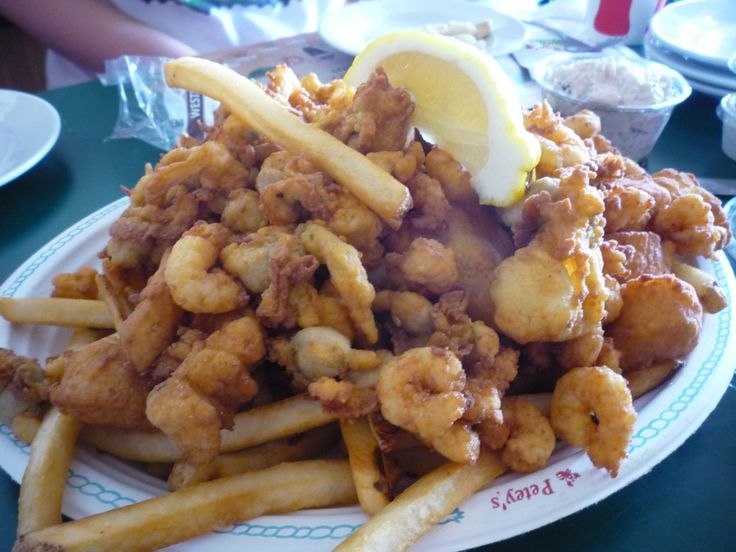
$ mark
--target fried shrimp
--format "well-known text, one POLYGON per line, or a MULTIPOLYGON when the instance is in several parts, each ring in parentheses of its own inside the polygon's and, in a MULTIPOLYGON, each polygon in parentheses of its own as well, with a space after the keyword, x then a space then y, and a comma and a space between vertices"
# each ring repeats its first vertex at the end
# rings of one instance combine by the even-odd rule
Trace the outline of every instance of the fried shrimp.
POLYGON ((364 267, 361 262, 360 255, 356 249, 322 226, 313 222, 305 224, 299 235, 308 253, 312 254, 327 266, 333 283, 349 312, 350 317, 359 333, 363 335, 369 343, 375 343, 379 337, 371 306, 375 297, 375 290, 369 281, 364 267))
POLYGON ((606 367, 592 366, 574 368, 558 380, 552 395, 550 415, 551 424, 557 435, 571 446, 584 448, 595 466, 606 469, 614 478, 617 474, 621 463, 626 456, 626 450, 636 419, 636 413, 633 406, 631 394, 625 378, 606 367))
POLYGON ((189 312, 198 313, 221 313, 231 311, 247 302, 247 294, 240 284, 231 276, 218 268, 212 269, 216 262, 220 251, 226 244, 229 233, 225 227, 219 224, 196 224, 174 244, 165 269, 164 277, 176 304, 189 312))
POLYGON ((463 463, 472 463, 477 459, 480 445, 478 435, 461 422, 466 406, 466 398, 463 392, 466 384, 466 377, 459 359, 450 351, 437 348, 423 347, 411 349, 382 366, 376 390, 381 407, 381 413, 389 422, 415 434, 418 438, 452 461, 463 463))
POLYGON ((549 420, 537 407, 517 397, 508 397, 503 400, 502 406, 504 422, 510 428, 509 436, 501 453, 502 461, 516 472, 531 472, 541 468, 546 464, 553 451, 556 444, 556 438, 549 420))

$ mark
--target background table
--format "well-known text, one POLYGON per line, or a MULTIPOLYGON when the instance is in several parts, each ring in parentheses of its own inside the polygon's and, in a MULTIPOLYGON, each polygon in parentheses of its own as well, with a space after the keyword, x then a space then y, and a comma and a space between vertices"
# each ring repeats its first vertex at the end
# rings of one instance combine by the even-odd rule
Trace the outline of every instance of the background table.
MULTIPOLYGON (((736 391, 732 386, 703 426, 674 453, 647 475, 598 504, 541 529, 482 549, 495 551, 558 550, 669 550, 731 550, 734 546, 736 503, 733 494, 736 489, 736 391)), ((33 252, 76 221, 121 196, 120 186, 132 187, 143 172, 144 163, 158 160, 159 150, 136 140, 107 140, 113 127, 117 109, 115 90, 93 82, 40 94, 59 110, 63 122, 60 139, 47 158, 25 175, 0 189, 0 282, 33 252)), ((722 154, 720 147, 720 124, 715 115, 716 100, 696 94, 676 110, 662 138, 649 159, 649 170, 671 166, 703 176, 736 178, 736 163, 722 154)), ((0 550, 9 550, 13 544, 17 515, 18 486, 2 472, 0 478, 0 550)))

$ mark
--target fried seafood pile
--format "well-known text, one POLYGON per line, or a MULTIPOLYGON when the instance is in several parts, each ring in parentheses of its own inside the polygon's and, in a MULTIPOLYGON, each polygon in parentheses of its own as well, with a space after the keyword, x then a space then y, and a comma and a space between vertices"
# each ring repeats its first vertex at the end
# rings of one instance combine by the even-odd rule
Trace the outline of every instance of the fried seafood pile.
POLYGON ((483 447, 499 451, 511 470, 530 472, 545 465, 558 439, 586 450, 595 465, 617 475, 636 417, 631 399, 657 383, 631 385, 655 369, 660 381, 696 346, 704 312, 723 308, 724 303, 677 276, 685 256, 711 256, 730 240, 730 228, 718 201, 699 186, 694 176, 667 169, 652 175, 618 153, 600 133, 599 120, 587 111, 563 120, 544 103, 525 114, 526 127, 542 145, 542 156, 523 202, 503 211, 479 205, 467 171, 447 152, 426 142, 411 126, 412 98, 406 90, 393 88, 380 70, 356 90, 339 80, 323 86, 313 75, 300 80, 287 68, 279 67, 270 74, 266 91, 307 122, 319 126, 384 169, 407 187, 414 205, 395 228, 299 152, 282 150, 222 108, 202 143, 183 138, 180 146, 164 155, 129 192, 131 205, 113 225, 102 258, 102 283, 119 308, 121 322, 117 334, 63 355, 63 377, 51 386, 50 402, 85 423, 118 428, 159 430, 171 437, 189 466, 204 467, 218 455, 222 429, 230 428, 237 411, 303 392, 343 421, 366 417, 385 458, 412 476, 424 471, 415 454, 473 464, 483 447), (550 408, 535 406, 518 395, 552 391, 550 408))

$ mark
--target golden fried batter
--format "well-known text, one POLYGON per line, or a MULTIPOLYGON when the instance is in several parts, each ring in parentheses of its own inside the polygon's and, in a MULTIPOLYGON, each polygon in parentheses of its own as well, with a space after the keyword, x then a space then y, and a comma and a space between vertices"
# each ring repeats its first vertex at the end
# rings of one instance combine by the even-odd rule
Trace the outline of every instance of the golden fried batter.
POLYGON ((328 119, 320 122, 322 128, 349 146, 363 153, 382 151, 395 151, 402 150, 406 144, 410 129, 410 118, 414 110, 414 104, 408 91, 391 87, 384 72, 379 68, 366 82, 360 85, 357 89, 350 108, 336 120, 328 119))
POLYGON ((107 338, 75 350, 64 353, 65 368, 63 378, 59 384, 52 387, 50 395, 51 402, 64 413, 74 417, 85 423, 110 427, 134 429, 139 428, 151 428, 145 414, 146 399, 152 385, 147 379, 139 375, 128 360, 128 356, 117 338, 107 338))
POLYGON ((524 202, 522 217, 532 220, 530 226, 540 228, 529 243, 501 262, 494 274, 490 289, 494 310, 494 321, 502 332, 522 344, 537 341, 565 341, 593 331, 603 320, 608 292, 603 275, 603 265, 601 253, 603 200, 600 193, 588 183, 589 174, 579 168, 563 176, 559 188, 553 195, 545 190, 531 196, 524 202))
POLYGON ((606 328, 606 334, 613 338, 615 347, 622 353, 621 365, 624 371, 645 367, 657 361, 679 359, 685 357, 696 345, 702 324, 703 310, 696 293, 691 285, 671 275, 649 276, 645 275, 628 282, 622 286, 623 307, 619 317, 606 328))

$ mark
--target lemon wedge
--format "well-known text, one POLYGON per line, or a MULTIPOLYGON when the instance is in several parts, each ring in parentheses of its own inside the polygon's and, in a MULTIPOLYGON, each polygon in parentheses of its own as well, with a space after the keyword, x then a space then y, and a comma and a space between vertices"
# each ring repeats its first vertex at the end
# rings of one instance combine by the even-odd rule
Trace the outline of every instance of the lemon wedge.
POLYGON ((528 173, 539 163, 540 144, 524 127, 520 101, 512 82, 495 59, 473 46, 454 39, 416 31, 405 31, 385 35, 371 42, 356 58, 345 76, 347 82, 356 86, 366 81, 378 67, 383 68, 392 86, 406 88, 413 94, 416 105, 412 123, 430 140, 447 151, 473 174, 471 182, 482 203, 503 207, 511 206, 523 197, 528 173))

